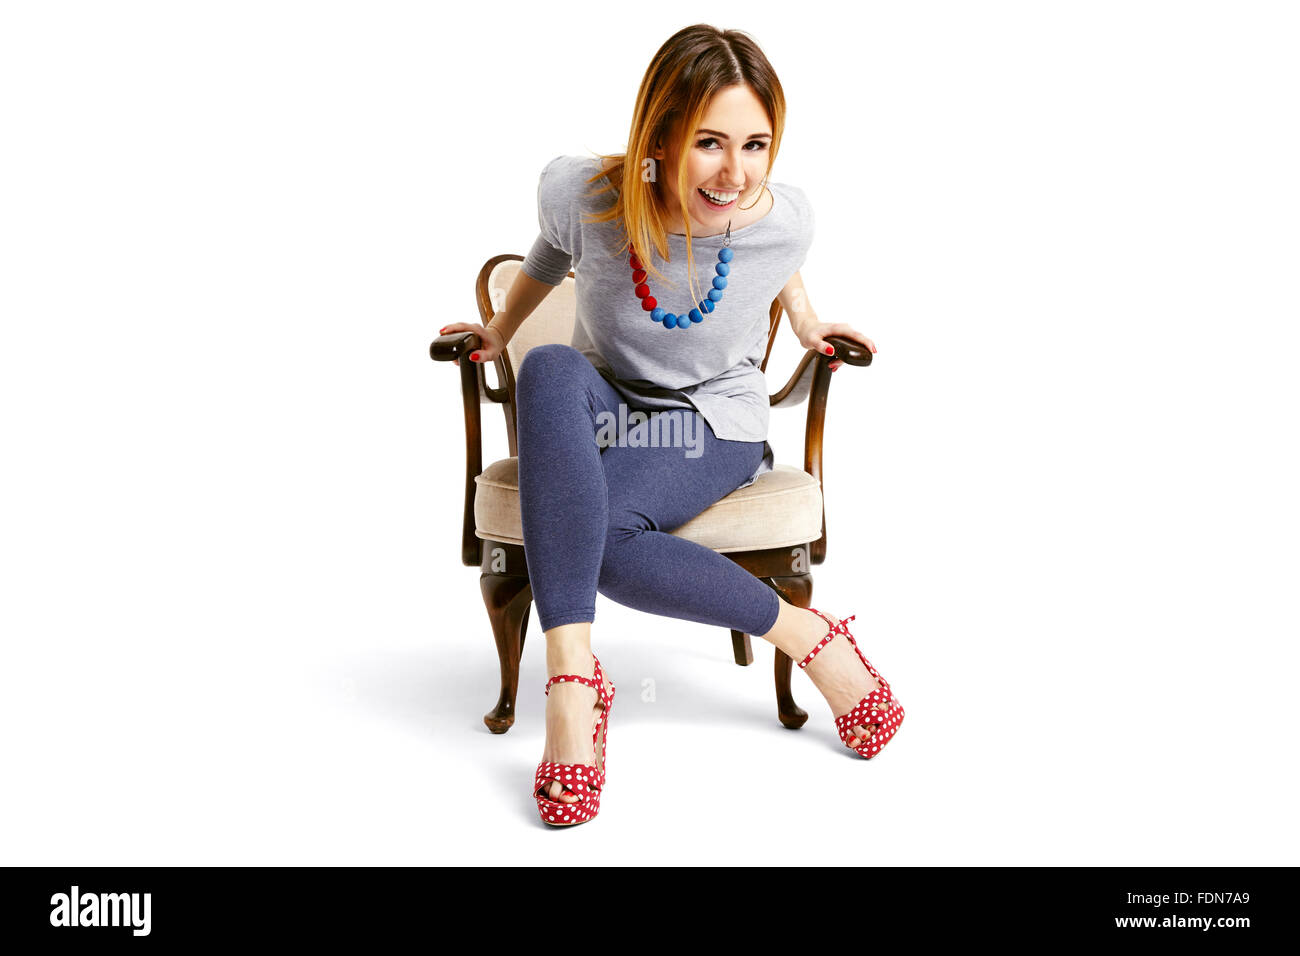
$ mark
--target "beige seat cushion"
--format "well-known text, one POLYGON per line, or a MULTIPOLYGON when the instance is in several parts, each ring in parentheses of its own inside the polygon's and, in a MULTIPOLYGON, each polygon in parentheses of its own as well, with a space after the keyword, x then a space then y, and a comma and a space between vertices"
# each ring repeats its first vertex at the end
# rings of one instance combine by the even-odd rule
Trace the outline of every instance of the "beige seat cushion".
MULTIPOLYGON (((818 481, 798 467, 776 463, 774 471, 763 474, 754 483, 731 493, 671 533, 720 552, 757 550, 790 546, 817 540, 821 536, 822 498, 818 481)), ((517 456, 491 463, 476 479, 474 513, 478 538, 523 545, 519 500, 517 456)))

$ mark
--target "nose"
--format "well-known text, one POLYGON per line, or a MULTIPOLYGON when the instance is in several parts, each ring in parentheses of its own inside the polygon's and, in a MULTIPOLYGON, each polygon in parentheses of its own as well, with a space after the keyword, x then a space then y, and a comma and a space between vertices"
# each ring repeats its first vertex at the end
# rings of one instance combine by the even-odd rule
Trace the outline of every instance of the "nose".
POLYGON ((725 152, 722 170, 724 180, 729 181, 728 189, 738 190, 743 187, 744 178, 742 157, 738 149, 729 149, 725 152))

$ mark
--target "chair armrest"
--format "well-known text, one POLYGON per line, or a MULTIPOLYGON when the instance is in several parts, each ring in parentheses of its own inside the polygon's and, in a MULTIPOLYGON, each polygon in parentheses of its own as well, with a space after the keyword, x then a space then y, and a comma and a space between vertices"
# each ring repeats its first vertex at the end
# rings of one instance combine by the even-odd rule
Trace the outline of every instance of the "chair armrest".
POLYGON ((462 537, 462 563, 468 566, 480 566, 482 559, 482 541, 475 535, 474 502, 476 488, 475 478, 482 473, 482 441, 480 408, 484 392, 489 391, 483 378, 483 365, 468 360, 467 355, 482 344, 476 333, 463 331, 440 336, 430 344, 430 357, 435 361, 449 361, 463 358, 459 365, 466 438, 466 463, 462 537), (480 391, 480 381, 484 387, 480 391))
POLYGON ((830 356, 824 356, 829 360, 838 359, 849 365, 862 366, 869 366, 872 362, 873 353, 867 348, 857 341, 840 336, 829 336, 824 339, 835 348, 835 353, 830 356))
POLYGON ((471 331, 460 331, 438 336, 430 345, 430 357, 435 361, 450 361, 466 356, 480 345, 480 340, 476 333, 471 331))
POLYGON ((838 359, 849 365, 870 366, 873 354, 858 342, 838 336, 832 336, 824 339, 836 349, 834 355, 821 355, 810 350, 805 352, 794 373, 784 387, 770 398, 770 406, 776 408, 797 406, 808 396, 811 387, 816 360, 821 359, 827 366, 831 360, 838 359))
MULTIPOLYGON (((829 363, 837 358, 847 365, 870 366, 873 353, 858 342, 839 336, 829 336, 824 340, 836 349, 833 355, 819 354, 810 350, 806 352, 787 384, 769 399, 771 407, 791 407, 809 399, 805 432, 804 471, 817 479, 824 493, 822 449, 825 417, 831 373, 829 363)), ((827 531, 823 501, 822 536, 812 544, 811 564, 824 563, 827 544, 827 531)))
MULTIPOLYGON (((437 337, 430 347, 430 356, 435 361, 451 361, 455 359, 464 359, 471 353, 482 345, 481 338, 473 331, 460 331, 437 337)), ((480 403, 505 403, 508 399, 508 393, 505 387, 494 388, 487 383, 485 374, 486 364, 469 362, 465 364, 475 365, 479 368, 478 383, 480 394, 480 403)), ((505 352, 493 361, 500 379, 505 352)))

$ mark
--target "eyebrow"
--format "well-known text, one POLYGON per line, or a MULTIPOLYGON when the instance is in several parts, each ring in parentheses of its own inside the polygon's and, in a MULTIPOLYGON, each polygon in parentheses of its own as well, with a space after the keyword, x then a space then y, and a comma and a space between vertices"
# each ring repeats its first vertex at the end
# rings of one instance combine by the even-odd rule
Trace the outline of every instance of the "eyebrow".
MULTIPOLYGON (((697 135, 702 134, 709 134, 724 139, 731 139, 728 135, 719 131, 706 129, 697 130, 697 135)), ((770 140, 773 134, 767 133, 754 133, 749 136, 749 139, 765 138, 770 140)))

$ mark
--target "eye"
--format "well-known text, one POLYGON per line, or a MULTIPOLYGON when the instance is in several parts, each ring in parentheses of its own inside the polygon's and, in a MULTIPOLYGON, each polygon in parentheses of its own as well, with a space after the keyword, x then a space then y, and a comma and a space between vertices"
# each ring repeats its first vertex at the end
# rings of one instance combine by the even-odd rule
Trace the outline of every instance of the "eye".
MULTIPOLYGON (((759 140, 750 140, 745 147, 756 146, 759 148, 752 150, 747 149, 745 150, 754 152, 761 151, 766 148, 766 142, 759 140)), ((711 137, 702 140, 697 143, 697 147, 704 148, 708 144, 717 144, 716 138, 711 137)))

